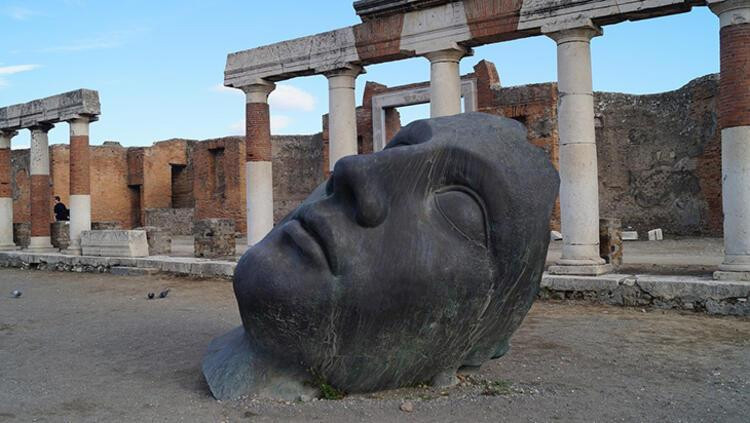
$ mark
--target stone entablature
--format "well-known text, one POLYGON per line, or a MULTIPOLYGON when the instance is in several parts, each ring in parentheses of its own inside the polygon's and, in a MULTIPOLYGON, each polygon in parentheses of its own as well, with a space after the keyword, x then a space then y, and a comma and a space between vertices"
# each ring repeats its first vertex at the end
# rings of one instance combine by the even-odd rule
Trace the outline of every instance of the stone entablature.
POLYGON ((42 124, 51 124, 83 117, 87 117, 89 122, 97 120, 100 113, 100 104, 98 92, 84 88, 73 91, 6 107, 0 108, 0 130, 15 130, 32 127, 42 124))
MULTIPOLYGON (((685 0, 664 0, 624 1, 608 0, 592 2, 588 0, 566 1, 531 0, 506 1, 492 0, 464 0, 446 3, 394 15, 376 16, 357 25, 229 54, 226 63, 224 85, 232 87, 241 87, 264 81, 279 81, 302 76, 322 73, 354 64, 365 65, 386 62, 459 46, 472 47, 501 41, 527 37, 579 26, 590 22, 599 25, 689 11, 694 5, 705 5, 705 1, 685 0)), ((408 2, 390 1, 388 7, 408 2)))
POLYGON ((357 14, 364 20, 371 19, 377 17, 407 12, 436 6, 448 3, 455 0, 359 0, 354 2, 353 6, 357 14))

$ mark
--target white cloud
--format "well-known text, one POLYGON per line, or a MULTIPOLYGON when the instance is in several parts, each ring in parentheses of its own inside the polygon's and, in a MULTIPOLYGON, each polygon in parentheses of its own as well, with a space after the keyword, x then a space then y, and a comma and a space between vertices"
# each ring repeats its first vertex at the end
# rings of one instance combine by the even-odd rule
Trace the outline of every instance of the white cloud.
MULTIPOLYGON (((313 95, 299 88, 286 84, 278 84, 275 89, 271 93, 269 97, 269 102, 272 112, 278 110, 311 112, 315 110, 315 99, 313 95)), ((241 95, 242 91, 238 89, 229 87, 219 84, 212 87, 214 92, 231 93, 241 95)))
POLYGON ((9 7, 5 9, 5 14, 12 19, 21 21, 26 20, 30 17, 37 14, 37 13, 29 9, 21 7, 13 6, 15 7, 9 7))
POLYGON ((16 65, 0 67, 0 75, 9 75, 29 71, 35 69, 39 67, 39 65, 33 64, 26 64, 22 65, 16 65))
POLYGON ((141 34, 147 32, 145 29, 140 28, 136 29, 113 31, 86 39, 80 39, 70 43, 47 48, 40 50, 43 52, 73 52, 89 50, 114 48, 122 46, 136 36, 141 34))
MULTIPOLYGON (((289 116, 277 114, 272 114, 270 124, 272 133, 276 133, 283 130, 288 127, 293 123, 293 119, 289 116)), ((240 120, 230 125, 229 129, 233 135, 244 135, 246 130, 245 124, 245 120, 240 120)))
POLYGON ((292 124, 293 119, 288 116, 284 115, 275 114, 271 114, 270 123, 271 128, 271 132, 274 133, 282 130, 286 128, 292 124))
POLYGON ((315 98, 309 93, 292 85, 282 84, 278 84, 275 90, 269 95, 269 103, 273 109, 280 110, 298 110, 308 112, 315 110, 315 98))
POLYGON ((244 135, 246 130, 245 125, 245 120, 241 120, 230 125, 229 130, 230 130, 232 134, 239 135, 244 135))
POLYGON ((26 64, 22 65, 0 66, 0 89, 9 85, 7 79, 3 78, 3 75, 11 75, 24 72, 30 71, 35 69, 39 67, 39 65, 33 64, 26 64))

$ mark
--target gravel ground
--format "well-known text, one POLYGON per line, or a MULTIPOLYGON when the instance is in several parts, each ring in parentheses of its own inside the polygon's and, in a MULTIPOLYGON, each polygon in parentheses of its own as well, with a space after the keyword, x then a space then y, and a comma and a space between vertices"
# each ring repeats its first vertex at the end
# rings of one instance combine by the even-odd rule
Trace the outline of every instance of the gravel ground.
POLYGON ((317 400, 288 403, 248 398, 220 403, 211 398, 199 370, 202 354, 210 339, 240 324, 230 284, 225 281, 202 281, 164 277, 129 277, 1 269, 0 274, 0 421, 236 421, 240 422, 303 421, 339 422, 362 421, 447 421, 496 422, 598 421, 747 422, 750 418, 750 320, 658 311, 564 303, 538 302, 514 338, 512 350, 505 358, 486 364, 478 374, 465 378, 459 386, 445 390, 417 387, 366 395, 351 395, 342 400, 317 400), (168 287, 172 289, 166 299, 146 300, 147 292, 158 292, 168 287), (20 299, 9 297, 15 288, 24 292, 20 299))

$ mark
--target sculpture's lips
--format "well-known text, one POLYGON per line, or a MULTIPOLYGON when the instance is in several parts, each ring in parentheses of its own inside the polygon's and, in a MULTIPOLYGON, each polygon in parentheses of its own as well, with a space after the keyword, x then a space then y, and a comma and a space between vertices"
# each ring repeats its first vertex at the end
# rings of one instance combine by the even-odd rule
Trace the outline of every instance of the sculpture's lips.
POLYGON ((331 266, 328 257, 325 245, 320 236, 314 229, 301 220, 297 219, 292 219, 284 225, 283 230, 300 249, 304 255, 313 261, 331 270, 331 266))

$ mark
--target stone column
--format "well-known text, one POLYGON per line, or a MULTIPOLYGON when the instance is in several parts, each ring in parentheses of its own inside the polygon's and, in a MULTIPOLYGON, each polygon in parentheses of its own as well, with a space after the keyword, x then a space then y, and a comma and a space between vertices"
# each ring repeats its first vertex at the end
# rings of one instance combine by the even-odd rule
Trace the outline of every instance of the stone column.
POLYGON ((91 230, 90 168, 89 147, 89 127, 90 119, 86 117, 80 117, 69 121, 70 131, 70 154, 69 158, 70 176, 70 197, 69 201, 70 215, 70 245, 66 252, 70 254, 81 255, 80 237, 82 231, 91 230))
POLYGON ((29 252, 56 252, 57 250, 52 247, 50 235, 51 198, 50 185, 50 167, 48 137, 48 131, 54 126, 50 124, 40 124, 30 128, 31 132, 30 165, 30 187, 31 209, 31 230, 30 243, 28 248, 29 252))
POLYGON ((241 88, 246 94, 246 201, 247 245, 253 245, 262 240, 273 227, 274 223, 272 159, 272 151, 268 97, 275 87, 273 83, 265 81, 258 82, 241 88))
POLYGON ((431 117, 449 116, 461 113, 461 84, 459 64, 461 58, 467 55, 467 50, 460 48, 435 51, 425 54, 431 65, 430 92, 431 98, 430 103, 431 117))
POLYGON ((710 8, 720 18, 720 89, 718 105, 718 120, 722 141, 722 189, 724 224, 724 240, 725 254, 723 262, 714 276, 718 279, 743 280, 750 280, 750 0, 729 0, 725 1, 709 1, 710 8))
POLYGON ((18 132, 10 130, 0 131, 0 251, 18 249, 13 241, 13 208, 11 170, 11 140, 18 132))
POLYGON ((546 34, 557 42, 558 56, 558 124, 560 149, 559 153, 561 222, 563 237, 562 259, 549 269, 549 273, 562 274, 597 275, 609 272, 613 269, 599 254, 599 211, 597 158, 595 135, 590 40, 602 32, 592 24, 580 27, 553 32, 546 34))
POLYGON ((364 71, 360 66, 352 65, 350 67, 339 69, 325 73, 329 83, 329 170, 332 171, 336 162, 342 157, 358 154, 355 88, 356 77, 364 71))

